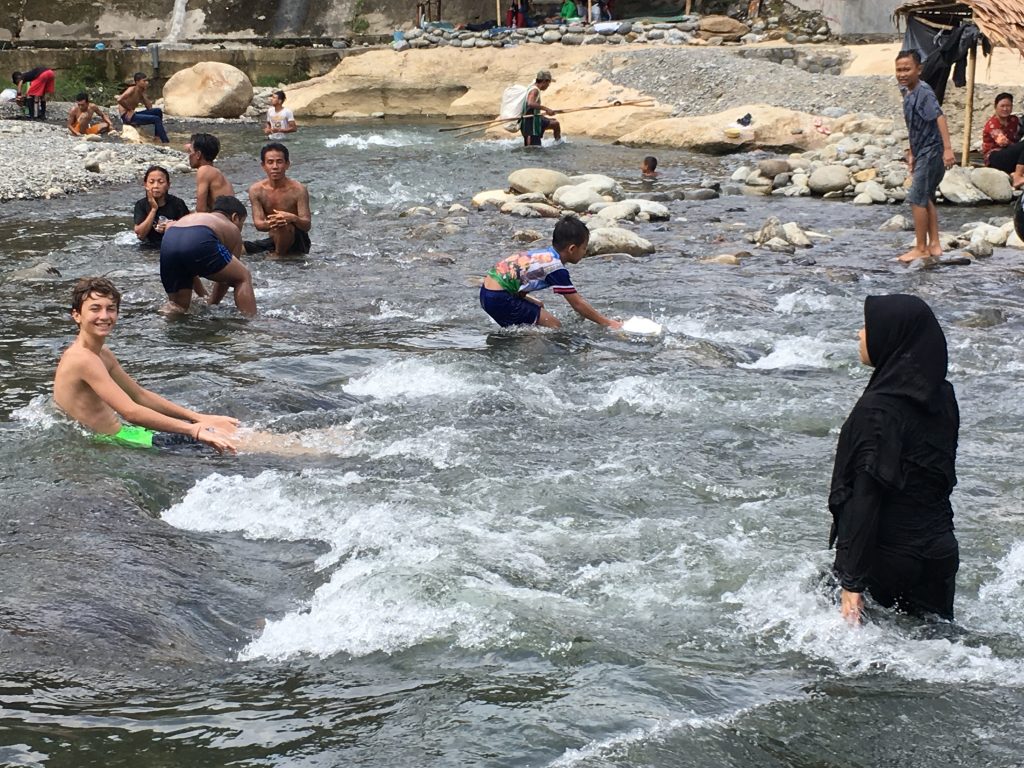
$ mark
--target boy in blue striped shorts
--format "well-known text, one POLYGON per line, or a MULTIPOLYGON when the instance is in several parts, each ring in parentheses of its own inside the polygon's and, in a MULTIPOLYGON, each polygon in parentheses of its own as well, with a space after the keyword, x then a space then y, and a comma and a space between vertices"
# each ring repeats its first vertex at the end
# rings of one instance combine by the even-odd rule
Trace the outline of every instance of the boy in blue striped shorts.
POLYGON ((934 195, 947 169, 955 165, 947 121, 932 87, 920 80, 922 69, 921 58, 917 50, 904 50, 898 54, 895 63, 895 72, 903 97, 903 109, 910 142, 907 159, 912 178, 912 184, 907 198, 911 205, 915 230, 915 246, 898 259, 903 262, 910 262, 920 258, 937 257, 942 254, 934 195))

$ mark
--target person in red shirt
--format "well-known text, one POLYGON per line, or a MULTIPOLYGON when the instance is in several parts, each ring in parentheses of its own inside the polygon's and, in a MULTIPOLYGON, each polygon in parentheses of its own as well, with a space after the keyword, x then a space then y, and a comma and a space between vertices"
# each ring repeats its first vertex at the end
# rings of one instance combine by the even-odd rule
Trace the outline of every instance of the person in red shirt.
POLYGON ((994 102, 995 112, 984 125, 982 136, 982 150, 986 166, 998 169, 1012 175, 1021 163, 1021 153, 1024 146, 1022 140, 1022 128, 1020 118, 1012 113, 1013 107, 1013 96, 1009 93, 1004 92, 997 95, 994 102))

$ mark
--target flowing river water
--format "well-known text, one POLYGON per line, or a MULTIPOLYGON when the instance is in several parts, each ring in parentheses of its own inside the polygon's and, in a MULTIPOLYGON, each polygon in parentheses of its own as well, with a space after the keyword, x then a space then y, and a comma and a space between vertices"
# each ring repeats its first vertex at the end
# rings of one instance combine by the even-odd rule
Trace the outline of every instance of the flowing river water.
MULTIPOLYGON (((474 211, 453 235, 422 228, 479 190, 503 187, 509 171, 533 165, 613 175, 635 191, 642 152, 576 141, 536 154, 506 143, 462 143, 430 126, 308 126, 292 142, 292 176, 310 185, 314 252, 294 261, 250 257, 261 315, 245 322, 229 304, 181 320, 162 317, 156 253, 135 247, 129 215, 142 187, 105 189, 65 199, 7 204, 0 209, 4 274, 47 260, 63 277, 0 284, 0 569, 0 764, 62 766, 937 766, 1021 766, 1024 725, 1024 548, 1021 330, 1024 325, 1019 253, 1004 249, 972 266, 913 272, 891 262, 908 236, 877 231, 896 208, 740 197, 670 203, 672 222, 636 225, 659 248, 651 257, 592 257, 570 270, 582 293, 603 313, 652 316, 667 328, 654 342, 625 339, 576 318, 556 296, 543 297, 566 324, 557 332, 499 331, 477 305, 477 279, 514 244, 517 227, 550 232, 551 222, 474 211), (838 428, 869 377, 856 355, 865 294, 913 292, 930 302, 949 336, 951 372, 963 412, 955 508, 962 558, 955 625, 923 623, 876 610, 860 631, 845 627, 820 577, 830 564, 826 496, 838 428), (161 454, 96 445, 56 414, 50 400, 52 369, 75 331, 66 310, 75 277, 108 273, 126 294, 111 346, 137 380, 172 399, 276 432, 301 432, 313 456, 161 454), (759 252, 738 267, 700 264, 700 258, 751 247, 741 239, 772 214, 834 238, 793 257, 759 252), (436 217, 400 215, 416 204, 434 208, 436 217)), ((652 189, 674 189, 729 172, 715 161, 661 151, 662 177, 652 189)), ((221 164, 239 188, 259 177, 258 138, 229 129, 221 164)), ((940 209, 944 229, 1006 211, 940 209)), ((194 179, 176 176, 170 190, 190 200, 194 179)))

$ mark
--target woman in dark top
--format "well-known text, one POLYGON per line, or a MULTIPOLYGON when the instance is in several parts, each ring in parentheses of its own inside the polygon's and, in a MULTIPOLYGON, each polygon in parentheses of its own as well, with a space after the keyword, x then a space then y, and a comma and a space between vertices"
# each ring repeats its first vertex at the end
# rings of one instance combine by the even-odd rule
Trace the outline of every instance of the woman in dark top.
POLYGON ((136 202, 134 210, 135 234, 146 245, 159 246, 168 222, 179 219, 189 213, 188 207, 182 199, 168 193, 170 183, 169 172, 161 166, 152 166, 145 171, 144 186, 147 196, 136 202))
POLYGON ((834 570, 841 587, 841 614, 852 623, 860 623, 864 590, 882 605, 917 614, 935 614, 951 621, 959 557, 949 498, 956 481, 955 462, 960 415, 953 387, 946 381, 947 351, 945 336, 927 303, 910 295, 869 296, 865 302, 865 326, 860 332, 860 354, 862 362, 875 368, 869 383, 841 429, 828 504, 833 517, 830 544, 836 547, 834 570))

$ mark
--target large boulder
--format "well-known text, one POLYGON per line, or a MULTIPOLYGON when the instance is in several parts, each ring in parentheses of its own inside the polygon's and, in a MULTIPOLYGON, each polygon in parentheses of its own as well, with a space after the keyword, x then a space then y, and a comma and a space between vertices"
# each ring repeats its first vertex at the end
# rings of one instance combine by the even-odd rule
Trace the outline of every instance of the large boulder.
POLYGON ((586 212, 591 204, 603 202, 603 198, 594 188, 584 185, 571 185, 558 188, 554 193, 552 198, 554 202, 564 208, 578 212, 586 212))
POLYGON ((615 198, 621 197, 622 193, 621 188, 616 180, 608 176, 601 174, 583 174, 571 177, 572 184, 590 187, 600 195, 606 195, 615 198))
POLYGON ((633 220, 641 210, 639 202, 634 200, 613 203, 603 207, 598 211, 597 216, 607 221, 614 221, 622 219, 633 220))
POLYGON ((971 176, 969 171, 958 166, 954 166, 946 171, 939 186, 939 190, 945 200, 951 203, 965 205, 972 205, 990 202, 990 198, 983 192, 971 183, 971 176))
POLYGON ((164 110, 169 115, 210 118, 237 118, 244 114, 253 97, 252 85, 245 73, 233 66, 219 62, 200 62, 192 67, 177 72, 170 77, 163 88, 164 110))
POLYGON ((701 17, 699 30, 700 37, 707 40, 713 37, 720 37, 725 41, 738 41, 743 36, 749 33, 750 29, 742 22, 727 16, 712 15, 701 17))
POLYGON ((568 176, 557 171, 539 168, 524 168, 513 172, 509 175, 508 180, 511 189, 520 193, 539 192, 547 196, 551 196, 560 187, 573 185, 568 176))
POLYGON ((1009 176, 1004 172, 994 168, 984 167, 979 167, 972 170, 970 176, 971 183, 992 200, 1001 203, 1009 202, 1013 196, 1013 191, 1009 176))
POLYGON ((814 127, 815 115, 764 104, 746 104, 712 115, 655 119, 645 122, 639 128, 621 136, 616 143, 637 147, 664 146, 711 154, 725 154, 763 149, 782 152, 799 152, 824 147, 827 137, 814 127), (735 127, 734 122, 746 113, 752 114, 753 122, 747 127, 735 127))
POLYGON ((815 169, 811 174, 808 180, 808 185, 812 193, 816 195, 823 195, 830 192, 843 191, 850 183, 850 170, 844 165, 822 165, 815 169))
POLYGON ((634 256, 646 255, 654 252, 655 248, 651 242, 628 230, 616 227, 602 227, 591 230, 587 252, 588 256, 616 253, 624 253, 634 256))
POLYGON ((515 199, 515 196, 504 190, 487 190, 479 193, 472 198, 471 204, 476 208, 482 208, 490 206, 499 207, 515 199))

